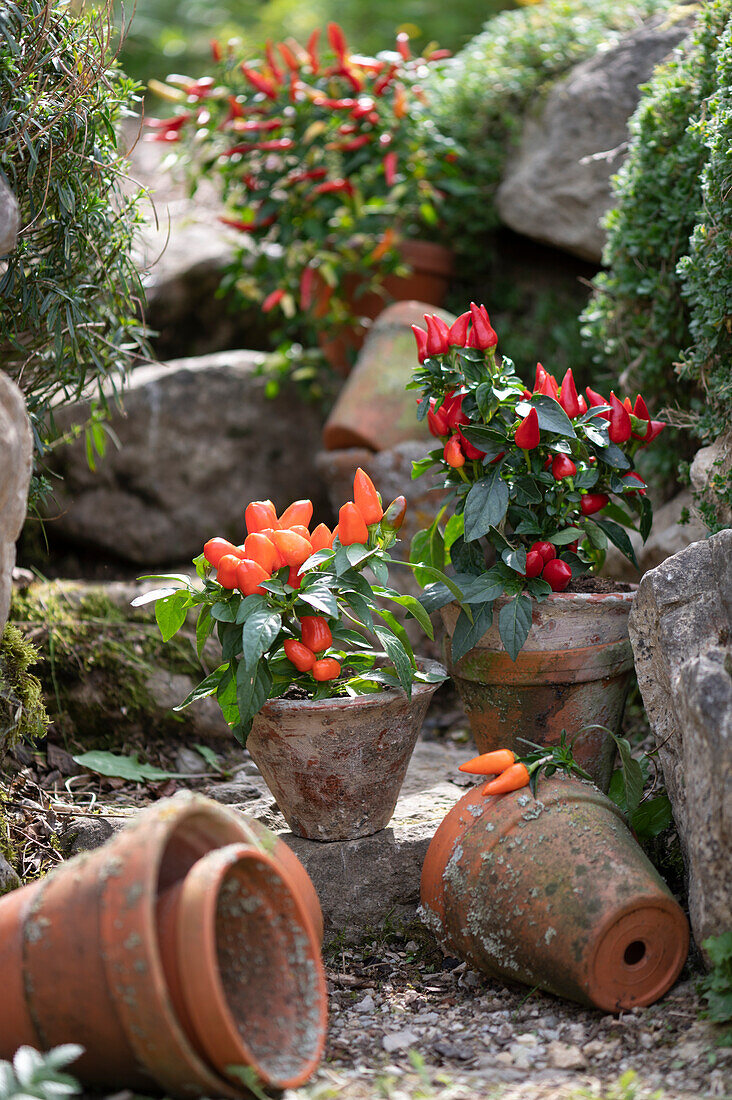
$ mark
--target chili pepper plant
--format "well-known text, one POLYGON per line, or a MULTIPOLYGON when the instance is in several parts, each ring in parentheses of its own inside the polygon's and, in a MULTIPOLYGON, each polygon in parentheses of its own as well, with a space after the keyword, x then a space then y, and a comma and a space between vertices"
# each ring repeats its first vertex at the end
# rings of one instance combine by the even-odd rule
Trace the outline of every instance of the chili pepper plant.
POLYGON ((213 43, 213 74, 197 79, 174 75, 164 84, 152 80, 149 87, 178 108, 172 117, 148 120, 148 139, 169 144, 187 165, 193 191, 204 178, 217 177, 227 209, 221 220, 256 242, 255 251, 243 246, 226 280, 245 300, 260 303, 263 311, 278 314, 284 326, 305 314, 320 330, 353 321, 343 284, 347 276, 357 277, 360 294, 381 286, 385 275, 407 273, 398 253, 401 238, 433 236, 439 231, 441 205, 454 181, 456 150, 431 121, 423 82, 448 51, 434 50, 422 57, 412 57, 407 34, 399 34, 396 49, 369 58, 352 52, 339 25, 330 23, 324 36, 316 29, 305 46, 293 40, 267 45, 262 59, 242 60, 234 44, 213 43), (328 287, 327 305, 315 295, 319 279, 328 287))
POLYGON ((296 697, 315 699, 372 694, 388 687, 401 688, 411 697, 412 682, 439 682, 443 677, 419 670, 406 631, 384 601, 401 607, 433 637, 430 619, 418 600, 389 587, 390 548, 394 545, 406 511, 406 498, 398 497, 384 511, 379 495, 367 474, 359 468, 354 479, 354 500, 343 504, 333 533, 322 523, 310 530, 314 506, 308 499, 294 502, 278 516, 272 501, 253 501, 245 509, 246 536, 240 546, 218 536, 208 540, 194 563, 198 582, 183 574, 142 577, 166 584, 135 599, 135 605, 155 601, 156 618, 164 641, 170 640, 184 625, 190 611, 197 608, 196 643, 199 658, 209 637, 215 632, 221 647, 221 662, 175 709, 180 710, 201 698, 215 696, 236 738, 244 745, 254 717, 266 702, 296 688, 296 697))
MULTIPOLYGON (((454 662, 466 654, 491 625, 495 600, 508 597, 499 610, 499 637, 514 661, 528 636, 532 620, 532 603, 566 589, 575 577, 601 569, 609 541, 637 566, 627 529, 639 531, 645 542, 651 529, 652 507, 644 482, 633 469, 634 456, 656 438, 665 425, 652 419, 642 396, 621 399, 611 392, 608 400, 589 386, 579 394, 570 367, 560 383, 539 363, 529 389, 509 358, 497 354, 498 339, 484 306, 474 304, 449 327, 439 316, 425 316, 426 330, 413 325, 420 361, 408 386, 419 390, 417 418, 426 419, 439 446, 414 465, 413 476, 441 468, 448 497, 432 525, 416 535, 411 548, 412 562, 441 569, 450 564, 464 604, 451 642, 454 662)), ((427 583, 421 603, 431 612, 453 600, 452 591, 416 570, 418 579, 427 583)))

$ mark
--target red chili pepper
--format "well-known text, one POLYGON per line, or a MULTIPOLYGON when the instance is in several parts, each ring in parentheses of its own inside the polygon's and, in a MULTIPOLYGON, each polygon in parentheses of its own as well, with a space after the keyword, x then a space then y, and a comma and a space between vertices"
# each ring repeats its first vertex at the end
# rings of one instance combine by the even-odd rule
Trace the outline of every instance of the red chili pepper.
POLYGON ((463 348, 467 346, 468 337, 471 320, 471 311, 466 311, 459 316, 452 325, 449 330, 448 340, 450 347, 458 347, 463 348))
POLYGON ((324 616, 302 616, 300 620, 301 626, 301 634, 303 643, 316 654, 320 653, 331 647, 333 641, 332 633, 327 621, 324 616))
POLYGON ((222 58, 222 54, 221 47, 218 41, 214 39, 210 39, 210 47, 213 60, 217 63, 221 62, 222 58))
POLYGON ((325 524, 321 523, 314 530, 311 537, 312 548, 314 553, 322 549, 330 549, 332 544, 332 533, 325 524))
POLYGON ((446 464, 453 468, 461 468, 465 463, 466 459, 462 449, 460 437, 455 433, 448 441, 445 445, 443 452, 443 457, 446 464))
POLYGON ((612 391, 609 399, 611 408, 609 416, 609 438, 614 444, 625 442, 631 437, 631 426, 629 413, 612 391))
POLYGON ((285 294, 285 290, 280 288, 273 291, 263 300, 261 308, 263 313, 267 313, 274 309, 281 301, 285 294))
POLYGON ((349 66, 344 65, 337 70, 337 74, 343 77, 351 86, 354 92, 357 94, 361 92, 363 88, 363 82, 349 66))
POLYGON ((309 525, 313 514, 313 505, 310 499, 302 499, 294 502, 287 507, 279 518, 279 524, 282 529, 287 529, 299 524, 303 525, 306 529, 309 525))
POLYGON ((551 542, 545 541, 538 541, 533 543, 528 552, 538 552, 541 556, 544 563, 554 559, 556 556, 556 551, 554 546, 551 542))
POLYGON ((285 655, 298 671, 303 672, 311 670, 316 660, 315 654, 305 645, 301 642, 291 638, 284 641, 284 647, 285 655))
POLYGON ((261 532, 268 528, 277 530, 279 525, 274 504, 269 500, 251 502, 245 509, 245 522, 248 533, 261 532))
POLYGON ((485 457, 486 453, 475 446, 466 438, 462 430, 461 426, 457 426, 457 431, 460 438, 461 448, 467 460, 479 460, 485 457))
POLYGON ((383 157, 383 164, 385 180, 387 187, 392 188, 396 181, 398 158, 396 152, 390 151, 383 157))
POLYGON ((300 172, 290 175, 285 182, 288 187, 295 184, 311 180, 321 180, 327 176, 327 168, 318 168, 307 171, 300 172))
POLYGON ((663 422, 655 421, 649 421, 649 427, 646 433, 643 437, 642 447, 646 447, 664 430, 667 425, 663 422))
POLYGON ((515 755, 511 750, 499 749, 479 755, 460 765, 458 770, 469 774, 488 775, 498 775, 514 764, 515 760, 515 755))
POLYGON ((303 311, 308 311, 311 307, 313 303, 314 289, 315 278, 316 274, 314 269, 310 267, 305 267, 301 273, 300 282, 300 306, 303 311))
POLYGON ((192 116, 190 112, 182 114, 166 119, 150 118, 145 121, 146 128, 168 131, 175 131, 180 129, 192 116))
POLYGON ((347 546, 355 544, 367 544, 369 538, 367 525, 363 516, 354 502, 348 502, 339 509, 339 520, 338 524, 340 541, 343 546, 347 546))
POLYGON ((273 542, 261 532, 254 532, 245 538, 243 557, 256 562, 267 572, 268 576, 281 567, 281 556, 273 542))
POLYGON ((550 585, 553 591, 557 592, 562 591, 567 588, 572 578, 572 574, 571 567, 565 562, 557 558, 545 563, 542 573, 542 579, 546 580, 550 585))
POLYGON ((382 532, 388 534, 392 534, 398 531, 402 526, 406 514, 407 506, 407 502, 405 497, 400 495, 391 502, 385 511, 381 521, 380 527, 382 532))
MULTIPOLYGON (((605 406, 609 404, 608 400, 598 393, 587 386, 585 392, 587 396, 588 408, 591 408, 599 406, 605 406)), ((609 421, 611 415, 608 411, 596 414, 609 421)))
POLYGON ((428 357, 427 344, 428 339, 427 332, 413 324, 411 328, 416 340, 417 344, 418 360, 421 365, 425 360, 428 357))
POLYGON ((256 561, 246 558, 238 563, 235 575, 237 587, 247 596, 254 594, 264 594, 266 590, 261 587, 262 582, 270 579, 271 575, 256 561))
POLYGON ((534 388, 534 392, 541 392, 542 387, 547 374, 541 363, 537 362, 534 388))
POLYGON ((307 45, 307 50, 313 75, 317 75, 319 71, 319 59, 317 49, 318 40, 321 33, 319 27, 312 32, 309 38, 307 45))
POLYGON ((426 58, 427 62, 433 62, 445 59, 453 56, 451 51, 447 49, 437 49, 428 54, 426 58))
POLYGON ((284 62, 288 68, 293 73, 298 73, 300 67, 296 57, 288 45, 284 43, 278 43, 277 47, 284 62))
POLYGON ((580 415, 584 415, 588 410, 587 403, 585 399, 582 395, 578 395, 578 399, 577 397, 579 407, 580 415))
POLYGON ((470 308, 472 319, 472 330, 476 343, 476 347, 482 350, 497 346, 497 335, 491 326, 489 316, 484 306, 479 307, 471 301, 470 308))
MULTIPOLYGON (((362 95, 351 112, 352 117, 356 120, 362 119, 370 114, 375 109, 375 103, 373 99, 362 95)), ((391 135, 382 135, 382 137, 389 137, 391 140, 391 135)))
POLYGON ((280 118, 272 119, 252 119, 244 121, 235 121, 231 127, 234 130, 238 133, 250 133, 262 131, 267 132, 282 128, 285 124, 285 120, 280 118))
POLYGON ((234 95, 228 96, 229 111, 223 125, 225 125, 235 119, 245 117, 245 112, 244 107, 239 103, 234 95))
POLYGON ((431 356, 445 353, 449 351, 449 327, 438 315, 423 315, 427 326, 427 354, 431 356))
POLYGON ((221 223, 236 229, 242 232, 252 233, 267 228, 275 222, 275 216, 264 219, 259 223, 251 222, 246 222, 224 217, 218 219, 221 223))
POLYGON ((632 411, 635 416, 640 419, 646 420, 650 422, 651 418, 645 402, 643 398, 640 394, 637 394, 632 411))
POLYGON ((556 454, 552 461, 552 474, 557 481, 565 478, 574 477, 577 471, 576 465, 569 457, 564 454, 556 454))
POLYGON ((379 77, 374 84, 373 89, 373 94, 378 97, 381 96, 386 89, 393 80, 397 71, 397 65, 391 65, 390 68, 379 77))
POLYGON ((407 61, 411 59, 411 51, 409 45, 409 35, 405 32, 400 32, 396 38, 397 49, 404 61, 407 61))
POLYGON ((627 481, 629 479, 634 479, 629 483, 629 487, 625 492, 632 493, 637 493, 642 496, 646 496, 647 486, 634 471, 621 475, 621 480, 627 481), (643 483, 640 485, 636 484, 639 480, 643 483))
POLYGON ((341 179, 326 181, 316 186, 313 190, 313 194, 321 194, 346 193, 353 196, 354 190, 353 185, 349 180, 341 179))
POLYGON ((300 534, 291 530, 274 530, 272 540, 284 559, 285 563, 289 566, 300 566, 312 553, 312 545, 309 540, 300 534))
POLYGON ((383 509, 376 489, 370 477, 359 467, 356 472, 354 479, 354 503, 361 514, 367 526, 379 523, 383 515, 383 509))
POLYGON ((334 51, 341 60, 344 57, 348 49, 347 42, 342 28, 336 22, 330 22, 327 27, 327 34, 329 42, 334 51))
POLYGON ((512 765, 495 778, 486 784, 482 789, 482 793, 486 795, 497 795, 511 792, 523 788, 529 784, 530 776, 525 764, 519 762, 512 765))
POLYGON ((530 411, 517 427, 514 438, 515 444, 523 450, 531 450, 538 446, 540 441, 540 431, 538 421, 538 416, 536 408, 532 407, 530 411))
POLYGON ((302 583, 303 578, 299 572, 299 567, 293 566, 289 568, 287 584, 294 589, 299 589, 302 583))
POLYGON ((568 368, 563 378, 559 395, 559 403, 567 414, 570 420, 580 415, 580 407, 575 384, 571 368, 568 368))
POLYGON ((203 550, 203 555, 208 563, 216 568, 224 555, 232 555, 242 557, 246 555, 237 547, 227 540, 220 537, 214 537, 205 544, 203 550))
POLYGON ((283 73, 279 67, 275 56, 272 41, 268 39, 265 44, 265 53, 269 68, 277 84, 282 83, 283 73))
POLYGON ((344 142, 333 142, 327 143, 326 148, 334 151, 347 152, 355 151, 370 143, 372 139, 370 134, 363 134, 351 140, 344 142))
POLYGON ((275 87, 270 80, 255 70, 250 68, 243 62, 240 67, 243 74, 247 80, 256 90, 261 92, 274 101, 277 97, 277 92, 275 87))
POLYGON ((327 657, 315 662, 311 671, 314 679, 319 682, 324 682, 335 679, 341 674, 341 665, 335 658, 327 657))
POLYGON ((527 552, 525 575, 528 578, 538 577, 541 573, 545 563, 541 554, 537 550, 527 552))
POLYGON ((430 398, 430 407, 427 413, 427 420, 430 432, 434 436, 438 438, 443 437, 450 434, 450 428, 443 408, 436 406, 436 398, 430 398))
POLYGON ((244 559, 238 554, 225 554, 220 559, 217 568, 217 582, 224 588, 231 590, 236 586, 236 573, 237 567, 241 564, 244 559))
POLYGON ((580 508, 584 516, 589 516, 603 509, 609 502, 609 496, 601 493, 588 493, 581 496, 580 508))
POLYGON ((147 134, 143 137, 145 141, 153 143, 172 143, 180 141, 181 135, 177 129, 160 131, 153 134, 147 134))
POLYGON ((541 386, 538 392, 543 394, 556 400, 558 400, 559 392, 557 384, 555 380, 551 374, 546 372, 541 386))

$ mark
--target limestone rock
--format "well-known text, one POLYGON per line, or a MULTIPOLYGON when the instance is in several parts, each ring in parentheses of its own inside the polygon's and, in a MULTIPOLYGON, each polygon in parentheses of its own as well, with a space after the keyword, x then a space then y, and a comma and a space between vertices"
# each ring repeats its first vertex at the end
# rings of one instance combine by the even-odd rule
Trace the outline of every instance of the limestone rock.
POLYGON ((712 505, 717 523, 721 526, 732 526, 732 506, 721 503, 709 484, 715 479, 719 484, 728 484, 732 476, 732 430, 720 437, 712 444, 699 450, 692 463, 690 471, 691 482, 703 502, 712 505))
POLYGON ((0 897, 9 892, 17 888, 21 885, 20 878, 9 863, 1 853, 0 855, 0 897))
POLYGON ((732 716, 732 530, 728 529, 691 545, 642 577, 630 616, 629 629, 640 690, 649 717, 681 841, 689 876, 692 927, 698 944, 712 931, 732 927, 732 864, 730 860, 732 833, 732 716))
POLYGON ((639 86, 650 78, 654 68, 690 30, 690 20, 673 21, 666 15, 623 38, 617 45, 577 65, 566 78, 552 89, 538 117, 526 117, 519 151, 510 161, 497 196, 498 209, 505 223, 518 233, 599 263, 606 235, 598 223, 611 204, 610 179, 618 170, 627 149, 627 123, 639 100, 639 86))
POLYGON ((15 249, 17 236, 20 226, 20 216, 17 202, 13 193, 1 179, 0 181, 0 256, 6 256, 15 249))
POLYGON ((6 375, 0 372, 0 635, 7 618, 15 557, 15 544, 25 520, 28 491, 32 469, 33 446, 31 429, 20 390, 6 375))
POLYGON ((708 530, 695 515, 692 493, 686 489, 654 511, 653 524, 650 536, 644 545, 638 532, 628 532, 640 569, 636 569, 613 545, 609 546, 602 575, 615 579, 636 582, 643 573, 655 568, 668 558, 707 536, 708 530), (681 524, 682 514, 687 511, 691 514, 688 523, 681 524))
MULTIPOLYGON (((89 471, 83 438, 58 452, 56 468, 63 478, 54 509, 60 515, 53 532, 64 539, 146 566, 183 561, 199 554, 206 539, 218 534, 241 543, 244 534, 243 511, 249 500, 271 498, 280 509, 298 498, 311 497, 318 515, 326 501, 313 463, 320 435, 320 417, 315 406, 304 404, 293 388, 284 385, 276 398, 265 397, 265 380, 255 374, 264 357, 257 352, 235 351, 138 368, 133 374, 124 398, 124 413, 115 413, 110 424, 119 438, 120 449, 110 446, 96 473, 89 471)), ((62 412, 63 427, 86 421, 89 404, 83 403, 62 412)))

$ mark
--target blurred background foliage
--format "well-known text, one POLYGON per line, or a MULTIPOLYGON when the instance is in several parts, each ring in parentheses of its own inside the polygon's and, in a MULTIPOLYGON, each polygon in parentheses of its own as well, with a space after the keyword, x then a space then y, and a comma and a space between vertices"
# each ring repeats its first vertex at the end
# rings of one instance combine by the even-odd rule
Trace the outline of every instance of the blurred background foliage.
POLYGON ((244 40, 245 52, 253 54, 267 38, 280 38, 290 35, 304 40, 316 26, 324 26, 330 20, 339 22, 357 51, 369 53, 392 47, 397 30, 409 32, 418 53, 431 41, 457 52, 497 12, 517 5, 503 0, 453 0, 448 5, 442 0, 138 0, 134 15, 131 3, 122 4, 117 0, 117 23, 131 22, 121 56, 122 65, 128 74, 141 80, 164 77, 174 71, 196 76, 204 73, 210 61, 210 38, 240 37, 244 40))

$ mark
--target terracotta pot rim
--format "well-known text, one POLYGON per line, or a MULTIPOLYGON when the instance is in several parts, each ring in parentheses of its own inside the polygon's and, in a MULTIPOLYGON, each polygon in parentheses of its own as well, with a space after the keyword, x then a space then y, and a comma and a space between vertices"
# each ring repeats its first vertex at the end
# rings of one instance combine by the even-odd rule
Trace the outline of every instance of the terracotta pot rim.
MULTIPOLYGON (((270 714, 281 712, 306 711, 310 713, 324 713, 333 709, 350 708, 365 709, 386 705, 408 702, 427 691, 433 691, 440 685, 433 683, 413 682, 411 700, 401 688, 392 688, 372 694, 349 697, 339 696, 322 700, 277 698, 268 700, 261 709, 270 714)), ((445 680, 449 678, 447 671, 439 662, 426 658, 418 658, 417 663, 420 671, 427 672, 439 671, 444 674, 445 680)))
POLYGON ((454 250, 443 244, 422 238, 414 238, 404 237, 399 245, 399 250, 405 262, 409 264, 416 270, 444 275, 450 275, 453 269, 454 259, 454 250))

